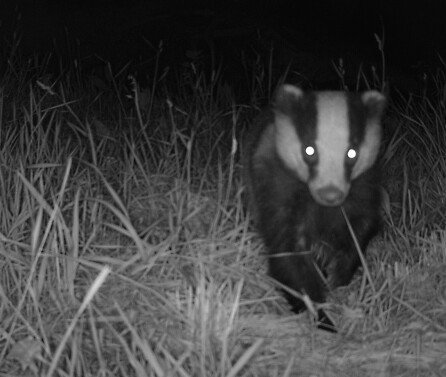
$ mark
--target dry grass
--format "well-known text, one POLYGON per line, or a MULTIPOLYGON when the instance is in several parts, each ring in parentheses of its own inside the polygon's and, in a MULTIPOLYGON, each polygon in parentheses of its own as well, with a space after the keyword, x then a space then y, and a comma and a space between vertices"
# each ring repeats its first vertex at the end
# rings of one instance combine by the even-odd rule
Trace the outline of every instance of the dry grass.
POLYGON ((388 138, 382 160, 386 173, 385 231, 372 245, 366 258, 371 279, 358 275, 350 286, 332 293, 327 309, 341 330, 337 336, 316 330, 308 313, 294 317, 266 274, 263 249, 243 210, 239 160, 242 147, 241 133, 254 109, 235 105, 232 93, 214 77, 210 79, 192 69, 190 82, 173 89, 158 83, 145 91, 135 86, 133 102, 128 103, 121 91, 122 73, 111 75, 110 81, 84 80, 75 75, 55 79, 38 71, 10 70, 1 82, 0 111, 0 376, 443 376, 446 372, 446 246, 444 193, 446 170, 444 101, 423 99, 390 106, 388 138))

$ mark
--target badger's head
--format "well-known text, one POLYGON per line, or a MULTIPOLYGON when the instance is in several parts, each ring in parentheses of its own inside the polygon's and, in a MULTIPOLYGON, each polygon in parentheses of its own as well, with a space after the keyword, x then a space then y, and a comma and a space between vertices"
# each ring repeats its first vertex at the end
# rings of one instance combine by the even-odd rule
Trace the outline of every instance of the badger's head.
POLYGON ((360 93, 337 92, 333 91, 304 93, 301 89, 291 85, 284 85, 276 92, 274 108, 275 146, 279 157, 288 168, 297 174, 300 180, 307 183, 310 193, 316 202, 325 206, 337 206, 343 203, 349 192, 352 181, 373 166, 376 160, 380 145, 381 135, 381 118, 385 105, 385 97, 377 91, 368 91, 360 93))

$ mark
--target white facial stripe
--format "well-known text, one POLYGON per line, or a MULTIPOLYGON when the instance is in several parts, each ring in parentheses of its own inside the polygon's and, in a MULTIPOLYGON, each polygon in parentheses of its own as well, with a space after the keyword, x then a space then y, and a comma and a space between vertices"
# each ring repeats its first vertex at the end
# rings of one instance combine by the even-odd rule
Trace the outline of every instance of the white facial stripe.
POLYGON ((277 113, 275 116, 275 137, 276 149, 279 155, 279 156, 288 168, 295 172, 302 181, 307 182, 309 177, 309 172, 308 167, 302 156, 302 145, 300 140, 290 118, 283 114, 277 113))
POLYGON ((353 168, 352 172, 351 179, 354 179, 371 167, 374 163, 378 155, 381 138, 381 128, 380 124, 377 119, 370 119, 366 125, 365 133, 363 142, 361 144, 359 151, 359 157, 356 163, 353 168))
POLYGON ((316 190, 328 186, 334 186, 347 195, 350 185, 345 176, 345 155, 349 146, 349 121, 347 100, 345 94, 341 92, 321 92, 317 94, 317 104, 318 114, 316 144, 319 161, 316 167, 316 174, 309 184, 310 190, 315 197, 316 190))

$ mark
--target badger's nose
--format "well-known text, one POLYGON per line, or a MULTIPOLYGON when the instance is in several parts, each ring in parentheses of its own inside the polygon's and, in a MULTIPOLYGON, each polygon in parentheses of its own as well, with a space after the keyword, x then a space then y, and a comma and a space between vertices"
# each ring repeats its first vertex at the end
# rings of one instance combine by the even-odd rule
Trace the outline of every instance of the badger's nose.
POLYGON ((327 186, 321 188, 316 191, 318 202, 323 205, 330 206, 336 206, 342 204, 346 196, 342 190, 335 186, 331 185, 327 186))

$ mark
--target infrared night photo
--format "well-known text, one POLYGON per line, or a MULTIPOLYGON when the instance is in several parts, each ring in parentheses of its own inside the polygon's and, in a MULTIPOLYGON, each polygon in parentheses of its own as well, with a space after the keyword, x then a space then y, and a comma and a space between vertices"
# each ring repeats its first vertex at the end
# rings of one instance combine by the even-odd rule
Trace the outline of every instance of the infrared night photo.
POLYGON ((133 377, 270 377, 274 376, 325 377, 417 377, 446 375, 446 25, 441 1, 411 2, 224 0, 0 0, 0 377, 128 376, 133 377))

